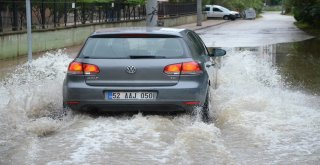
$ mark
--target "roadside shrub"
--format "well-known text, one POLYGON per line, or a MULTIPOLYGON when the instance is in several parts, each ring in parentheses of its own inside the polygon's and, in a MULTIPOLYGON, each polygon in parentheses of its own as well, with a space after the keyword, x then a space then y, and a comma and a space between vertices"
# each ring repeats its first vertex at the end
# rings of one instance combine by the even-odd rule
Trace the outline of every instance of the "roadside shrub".
POLYGON ((292 0, 294 8, 293 9, 294 17, 297 21, 310 24, 311 25, 316 27, 320 27, 320 0, 306 0, 302 1, 298 0, 292 0))

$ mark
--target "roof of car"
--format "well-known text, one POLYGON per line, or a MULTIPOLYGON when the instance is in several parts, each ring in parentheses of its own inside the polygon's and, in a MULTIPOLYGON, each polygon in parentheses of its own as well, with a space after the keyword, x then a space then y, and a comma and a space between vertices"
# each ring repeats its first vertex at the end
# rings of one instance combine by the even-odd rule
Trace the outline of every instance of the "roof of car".
POLYGON ((127 27, 125 28, 111 28, 99 29, 90 35, 93 36, 106 35, 113 34, 150 34, 167 35, 182 36, 181 32, 185 31, 186 29, 169 28, 163 27, 127 27))

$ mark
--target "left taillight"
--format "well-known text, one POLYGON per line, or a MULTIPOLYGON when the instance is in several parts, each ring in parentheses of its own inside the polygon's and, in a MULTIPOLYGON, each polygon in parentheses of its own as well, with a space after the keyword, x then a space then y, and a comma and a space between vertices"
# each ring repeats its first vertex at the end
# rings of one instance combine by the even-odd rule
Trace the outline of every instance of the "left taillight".
POLYGON ((76 63, 75 61, 70 63, 68 69, 68 73, 73 74, 84 74, 88 75, 92 74, 96 74, 100 72, 100 70, 98 66, 91 64, 89 64, 77 62, 76 63))
POLYGON ((99 68, 95 65, 91 64, 83 64, 84 72, 84 74, 88 75, 92 74, 96 74, 100 72, 99 68))

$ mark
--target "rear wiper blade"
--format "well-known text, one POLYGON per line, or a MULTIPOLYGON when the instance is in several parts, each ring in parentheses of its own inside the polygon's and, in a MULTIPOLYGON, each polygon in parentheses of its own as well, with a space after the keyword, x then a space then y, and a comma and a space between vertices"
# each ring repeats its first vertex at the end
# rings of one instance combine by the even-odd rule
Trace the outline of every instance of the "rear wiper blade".
POLYGON ((152 59, 167 58, 164 56, 157 56, 143 55, 130 55, 129 57, 132 59, 150 59, 148 58, 152 59))

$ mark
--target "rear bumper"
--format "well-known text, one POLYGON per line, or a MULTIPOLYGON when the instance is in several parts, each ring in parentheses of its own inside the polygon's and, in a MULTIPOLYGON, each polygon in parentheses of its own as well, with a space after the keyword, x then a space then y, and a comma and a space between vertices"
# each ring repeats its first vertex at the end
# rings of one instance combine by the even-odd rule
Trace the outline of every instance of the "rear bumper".
POLYGON ((198 106, 202 106, 205 100, 207 90, 208 86, 207 80, 200 84, 192 81, 186 81, 180 82, 176 85, 172 86, 142 87, 115 87, 93 86, 89 86, 83 82, 69 82, 65 80, 63 88, 63 100, 64 104, 74 110, 87 111, 95 110, 104 111, 154 111, 166 112, 181 111, 190 111, 197 105, 189 105, 185 102, 199 102, 198 106), (153 91, 157 92, 157 98, 154 100, 110 100, 107 98, 105 93, 110 91, 153 91), (67 104, 71 102, 71 104, 67 104))
POLYGON ((139 102, 139 104, 108 104, 104 102, 79 102, 79 104, 72 104, 67 106, 73 110, 91 112, 89 111, 114 112, 138 112, 142 111, 143 112, 171 112, 188 111, 192 111, 194 106, 181 104, 181 105, 174 103, 163 103, 163 104, 156 102, 158 103, 143 103, 139 102))

